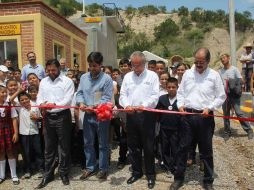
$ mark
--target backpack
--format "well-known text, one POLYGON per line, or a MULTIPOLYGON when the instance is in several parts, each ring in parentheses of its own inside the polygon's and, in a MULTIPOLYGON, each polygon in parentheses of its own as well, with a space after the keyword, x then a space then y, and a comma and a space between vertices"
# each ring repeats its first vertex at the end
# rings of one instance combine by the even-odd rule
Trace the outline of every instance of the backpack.
POLYGON ((228 82, 227 94, 231 97, 238 98, 240 98, 242 94, 242 88, 241 79, 239 78, 235 78, 237 79, 229 79, 228 82))

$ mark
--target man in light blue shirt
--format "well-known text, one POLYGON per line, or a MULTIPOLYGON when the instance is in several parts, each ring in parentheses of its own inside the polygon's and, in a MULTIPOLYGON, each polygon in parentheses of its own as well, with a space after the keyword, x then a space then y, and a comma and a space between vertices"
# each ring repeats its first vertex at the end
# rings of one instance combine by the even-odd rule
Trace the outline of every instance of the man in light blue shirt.
POLYGON ((99 144, 99 171, 97 174, 97 178, 101 180, 106 180, 108 171, 109 159, 109 144, 108 137, 110 120, 101 122, 97 120, 96 115, 93 111, 87 111, 87 107, 93 109, 98 105, 107 103, 111 101, 113 94, 113 82, 110 76, 102 72, 101 69, 103 58, 102 54, 99 52, 91 52, 88 57, 87 60, 89 64, 89 70, 91 71, 83 75, 80 80, 80 84, 77 92, 76 101, 79 106, 81 111, 86 111, 83 124, 84 150, 86 158, 86 168, 83 174, 80 178, 81 180, 85 180, 96 173, 96 155, 94 145, 95 137, 97 132, 99 144))
POLYGON ((30 52, 26 54, 28 55, 27 56, 29 63, 22 68, 22 73, 21 71, 22 76, 21 77, 22 81, 26 81, 27 80, 27 76, 31 73, 35 73, 38 77, 40 80, 44 78, 45 76, 45 70, 43 66, 39 64, 36 63, 36 54, 34 52, 30 52))

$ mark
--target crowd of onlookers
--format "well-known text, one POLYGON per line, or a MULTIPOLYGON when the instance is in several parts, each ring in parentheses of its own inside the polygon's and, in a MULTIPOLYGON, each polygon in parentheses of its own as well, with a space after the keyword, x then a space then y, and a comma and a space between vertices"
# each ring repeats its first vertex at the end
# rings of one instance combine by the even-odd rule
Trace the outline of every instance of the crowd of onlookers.
MULTIPOLYGON (((32 52, 27 53, 28 64, 21 69, 13 69, 11 60, 5 60, 3 65, 0 65, 0 106, 8 106, 0 108, 0 184, 5 180, 5 171, 6 165, 10 166, 11 177, 14 184, 19 184, 19 179, 16 170, 16 163, 17 153, 22 155, 24 174, 23 178, 29 179, 33 173, 39 172, 39 177, 43 177, 44 171, 44 140, 43 136, 44 116, 42 111, 37 107, 37 96, 40 86, 40 81, 44 78, 48 76, 48 71, 41 65, 36 62, 36 54, 32 52), (9 106, 17 106, 12 110, 9 106)), ((254 54, 251 50, 252 46, 246 45, 246 52, 241 56, 240 60, 243 65, 243 80, 238 69, 230 64, 230 56, 227 54, 222 54, 220 58, 223 68, 218 71, 223 82, 227 98, 223 105, 223 111, 225 116, 229 116, 232 109, 238 117, 245 117, 240 110, 240 99, 242 90, 242 85, 244 80, 244 90, 253 92, 253 83, 254 79, 253 68, 253 64, 254 54)), ((186 64, 181 56, 175 55, 170 59, 171 63, 170 68, 165 62, 158 60, 150 60, 146 63, 145 70, 149 70, 155 73, 159 81, 159 92, 157 108, 166 110, 179 111, 175 101, 177 90, 183 79, 184 73, 188 70, 195 69, 195 65, 186 64), (168 102, 167 96, 169 96, 170 102, 168 102)), ((157 114, 156 119, 154 152, 159 164, 163 170, 174 173, 175 159, 179 147, 177 127, 181 125, 179 116, 166 114, 157 114), (173 127, 169 123, 173 123, 173 127)), ((117 169, 122 169, 128 162, 128 132, 126 129, 128 114, 119 112, 118 111, 110 122, 108 145, 111 150, 114 141, 119 144, 119 157, 117 165, 117 169)), ((73 164, 79 164, 83 170, 86 168, 86 160, 84 152, 83 120, 86 113, 77 108, 72 110, 71 160, 73 164)), ((113 95, 111 100, 115 108, 122 108, 123 106, 119 100, 121 89, 125 76, 140 66, 135 66, 127 57, 120 60, 118 69, 111 66, 103 66, 101 62, 99 64, 102 71, 111 77, 113 85, 113 95)), ((80 81, 82 76, 85 72, 79 71, 79 65, 75 63, 73 68, 67 68, 66 59, 62 58, 59 61, 60 65, 59 70, 62 75, 66 76, 72 80, 75 88, 75 94, 73 98, 72 107, 77 105, 76 94, 80 92, 80 81)), ((188 159, 186 164, 191 165, 196 163, 196 148, 199 143, 199 139, 194 138, 188 151, 188 159)), ((242 128, 248 133, 248 139, 253 139, 253 132, 248 122, 241 121, 242 128)), ((224 119, 225 133, 225 141, 231 136, 230 124, 228 119, 224 119)), ((94 145, 99 158, 100 144, 97 139, 101 137, 96 136, 95 144, 94 145)), ((54 167, 58 166, 60 157, 56 155, 54 167)), ((204 170, 204 163, 201 158, 200 165, 201 170, 204 170)), ((153 188, 153 184, 147 187, 153 188)), ((108 159, 110 164, 110 153, 108 159)), ((89 176, 86 174, 83 179, 89 176)), ((102 178, 106 176, 99 176, 102 178)))

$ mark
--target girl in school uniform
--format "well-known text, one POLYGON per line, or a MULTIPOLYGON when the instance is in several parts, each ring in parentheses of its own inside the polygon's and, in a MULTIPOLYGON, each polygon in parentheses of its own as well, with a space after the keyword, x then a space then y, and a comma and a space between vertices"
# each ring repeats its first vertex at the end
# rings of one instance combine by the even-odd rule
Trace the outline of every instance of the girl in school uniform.
MULTIPOLYGON (((15 144, 18 140, 18 130, 17 113, 15 109, 6 107, 2 108, 4 107, 0 108, 0 183, 2 183, 5 179, 5 175, 6 157, 7 155, 9 166, 10 166, 11 176, 14 185, 18 185, 19 184, 19 180, 16 173, 16 144, 15 144)), ((6 102, 7 96, 7 91, 6 87, 2 86, 0 86, 0 106, 8 106, 10 105, 6 102)))

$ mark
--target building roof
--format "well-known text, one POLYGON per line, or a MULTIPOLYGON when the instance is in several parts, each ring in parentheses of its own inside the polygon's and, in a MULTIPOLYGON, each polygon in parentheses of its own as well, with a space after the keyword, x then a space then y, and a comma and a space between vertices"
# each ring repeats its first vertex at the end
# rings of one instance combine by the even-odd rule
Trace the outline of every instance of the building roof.
MULTIPOLYGON (((30 0, 28 1, 16 2, 0 3, 0 11, 1 9, 12 8, 13 10, 17 9, 20 7, 30 9, 34 7, 36 7, 35 11, 33 12, 28 12, 30 11, 24 12, 23 13, 23 14, 40 13, 48 17, 50 16, 47 14, 48 13, 53 16, 50 19, 54 20, 54 18, 60 19, 61 20, 72 28, 76 30, 83 35, 87 36, 87 33, 86 33, 82 30, 73 24, 64 17, 59 14, 54 10, 50 7, 41 1, 37 0, 30 0)), ((13 11, 13 14, 11 15, 17 15, 20 13, 16 11, 13 11)))

